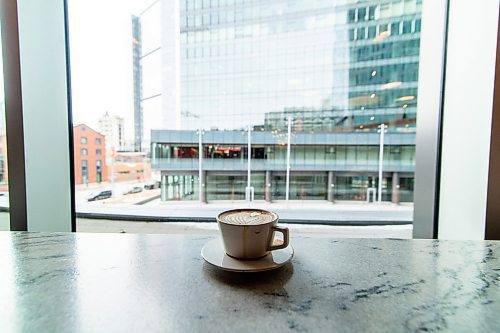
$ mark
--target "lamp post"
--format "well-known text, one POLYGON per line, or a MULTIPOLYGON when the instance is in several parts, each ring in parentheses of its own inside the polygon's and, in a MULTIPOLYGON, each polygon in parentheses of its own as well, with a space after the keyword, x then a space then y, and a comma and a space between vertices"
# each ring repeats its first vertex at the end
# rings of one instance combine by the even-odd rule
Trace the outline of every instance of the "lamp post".
POLYGON ((384 135, 387 125, 383 124, 382 123, 379 127, 380 136, 379 153, 379 163, 378 170, 379 168, 378 179, 378 203, 381 204, 382 200, 382 185, 383 165, 384 144, 384 135))
POLYGON ((292 117, 288 116, 288 122, 287 143, 287 153, 286 180, 286 202, 288 203, 289 199, 289 195, 290 175, 290 164, 291 144, 291 131, 292 117))
POLYGON ((202 170, 203 149, 202 142, 202 137, 204 133, 204 132, 200 127, 197 131, 198 137, 198 156, 199 186, 199 200, 201 204, 204 200, 203 199, 204 196, 202 194, 203 188, 205 184, 202 183, 203 178, 202 175, 203 171, 202 170))
POLYGON ((251 186, 251 128, 252 127, 248 126, 247 134, 248 138, 247 158, 247 187, 250 188, 251 186))
POLYGON ((251 185, 251 130, 252 130, 250 125, 248 125, 247 132, 247 139, 248 143, 247 148, 247 186, 245 192, 246 201, 251 202, 254 200, 254 190, 252 186, 251 185))

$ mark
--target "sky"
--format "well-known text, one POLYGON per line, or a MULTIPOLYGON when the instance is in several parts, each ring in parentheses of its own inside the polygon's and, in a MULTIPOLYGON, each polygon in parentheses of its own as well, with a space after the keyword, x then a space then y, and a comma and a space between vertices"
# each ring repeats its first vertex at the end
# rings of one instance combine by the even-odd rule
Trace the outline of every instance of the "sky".
POLYGON ((84 123, 97 130, 98 126, 98 120, 106 111, 111 115, 123 116, 125 123, 125 137, 128 141, 133 139, 133 86, 132 59, 131 14, 137 14, 154 0, 69 0, 68 2, 72 96, 73 120, 75 124, 84 123))

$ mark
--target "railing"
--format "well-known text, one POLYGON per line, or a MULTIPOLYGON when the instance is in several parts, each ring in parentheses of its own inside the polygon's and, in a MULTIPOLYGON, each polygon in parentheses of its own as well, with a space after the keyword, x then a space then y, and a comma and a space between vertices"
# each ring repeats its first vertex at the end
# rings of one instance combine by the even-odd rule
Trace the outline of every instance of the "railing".
MULTIPOLYGON (((321 161, 291 161, 291 171, 341 171, 346 172, 353 171, 378 172, 378 161, 361 162, 352 160, 342 161, 331 161, 327 160, 321 161)), ((203 170, 210 171, 247 171, 247 159, 204 159, 202 166, 203 170)), ((157 170, 188 171, 198 171, 198 159, 154 159, 151 164, 152 168, 157 170)), ((252 171, 286 171, 286 160, 271 160, 255 159, 251 161, 251 167, 252 171)), ((383 171, 390 172, 414 172, 414 161, 384 161, 383 167, 383 171)))

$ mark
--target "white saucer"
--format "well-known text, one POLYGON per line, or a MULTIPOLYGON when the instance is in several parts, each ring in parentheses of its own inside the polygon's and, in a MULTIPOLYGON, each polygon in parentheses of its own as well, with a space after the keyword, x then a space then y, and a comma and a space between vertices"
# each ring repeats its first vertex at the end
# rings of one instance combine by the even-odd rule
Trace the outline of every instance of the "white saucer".
POLYGON ((290 244, 287 248, 273 251, 267 255, 265 257, 253 260, 239 260, 228 256, 225 252, 221 238, 217 238, 206 243, 202 249, 201 254, 205 261, 223 270, 237 272, 260 272, 278 268, 284 265, 290 261, 294 254, 293 248, 290 244))

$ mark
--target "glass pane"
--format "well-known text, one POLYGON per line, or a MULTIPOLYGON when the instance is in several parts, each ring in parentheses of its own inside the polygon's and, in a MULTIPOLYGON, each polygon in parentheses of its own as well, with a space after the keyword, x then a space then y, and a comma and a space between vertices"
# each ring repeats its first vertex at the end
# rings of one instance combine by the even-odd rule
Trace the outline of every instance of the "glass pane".
POLYGON ((228 209, 252 204, 269 209, 290 209, 285 200, 302 204, 301 209, 310 209, 311 220, 318 221, 340 209, 347 209, 345 220, 356 221, 360 208, 378 211, 372 218, 374 222, 396 210, 402 211, 408 224, 412 223, 416 116, 421 18, 421 6, 414 0, 402 3, 372 0, 362 2, 300 0, 252 2, 189 0, 179 2, 166 0, 152 2, 137 0, 118 8, 109 1, 82 1, 70 0, 69 4, 75 120, 87 129, 85 144, 75 140, 75 146, 86 149, 86 154, 75 158, 75 169, 84 172, 87 180, 77 176, 77 211, 97 212, 125 210, 131 214, 148 216, 151 207, 168 215, 173 209, 187 219, 203 215, 213 219, 213 209, 228 209), (112 191, 111 197, 88 202, 90 192, 97 198, 102 191, 112 191), (90 28, 83 12, 93 14, 96 7, 100 8, 90 28), (180 7, 179 18, 172 20, 166 13, 176 12, 180 7), (102 140, 102 148, 93 145, 96 139, 102 140), (372 204, 380 198, 383 209, 372 204), (248 130, 252 146, 249 154, 248 130), (251 177, 248 182, 249 156, 251 177), (96 44, 101 52, 95 56, 96 44), (319 215, 317 209, 329 212, 319 215))

